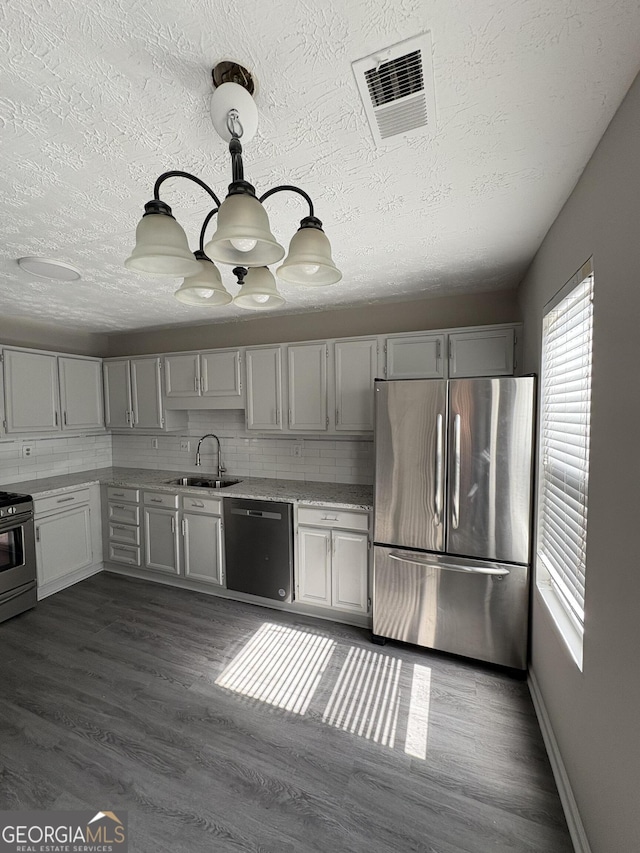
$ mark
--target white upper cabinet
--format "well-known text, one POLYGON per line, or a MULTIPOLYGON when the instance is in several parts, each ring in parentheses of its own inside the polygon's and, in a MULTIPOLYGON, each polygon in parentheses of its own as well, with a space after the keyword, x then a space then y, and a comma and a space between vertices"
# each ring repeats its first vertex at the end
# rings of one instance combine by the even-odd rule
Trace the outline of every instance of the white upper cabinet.
POLYGON ((385 375, 387 379, 440 378, 444 377, 444 365, 445 337, 442 333, 431 335, 410 335, 387 338, 386 347, 386 360, 385 375))
POLYGON ((282 413, 283 409, 282 390, 282 346, 272 346, 245 350, 247 396, 246 411, 246 423, 248 429, 263 430, 282 430, 283 426, 282 413))
POLYGON ((103 396, 102 387, 102 361, 70 357, 58 357, 62 418, 62 428, 66 430, 73 429, 99 428, 104 426, 103 396))
POLYGON ((515 333, 513 328, 480 330, 449 333, 449 378, 453 379, 458 378, 509 375, 514 374, 514 353, 515 333))
POLYGON ((105 420, 107 428, 129 428, 131 424, 131 392, 129 360, 114 360, 103 363, 105 406, 105 420))
POLYGON ((216 351, 165 356, 165 394, 167 398, 201 397, 206 398, 226 398, 241 397, 242 391, 240 370, 241 358, 240 349, 216 351))
POLYGON ((240 354, 239 350, 202 353, 200 357, 201 391, 202 396, 241 396, 240 363, 240 354))
POLYGON ((58 372, 57 357, 53 355, 48 355, 18 350, 4 349, 5 411, 6 427, 7 433, 30 433, 56 431, 60 429, 58 372))
POLYGON ((138 358, 130 360, 131 396, 132 426, 142 428, 161 429, 163 425, 163 417, 161 393, 161 377, 160 358, 154 357, 150 358, 138 358))
POLYGON ((162 399, 161 358, 152 356, 129 359, 115 359, 104 362, 105 415, 107 427, 113 429, 167 430, 183 428, 186 424, 186 412, 164 412, 162 399))
POLYGON ((198 353, 191 353, 183 355, 176 355, 166 356, 164 360, 165 368, 165 393, 168 398, 177 397, 188 397, 199 396, 201 387, 200 380, 200 358, 198 353))
POLYGON ((292 430, 321 432, 328 430, 327 401, 327 362, 328 348, 326 343, 288 345, 288 371, 289 411, 288 426, 292 430))
POLYGON ((374 382, 377 371, 377 338, 335 342, 335 392, 336 398, 335 429, 339 431, 360 431, 373 430, 374 410, 374 382))

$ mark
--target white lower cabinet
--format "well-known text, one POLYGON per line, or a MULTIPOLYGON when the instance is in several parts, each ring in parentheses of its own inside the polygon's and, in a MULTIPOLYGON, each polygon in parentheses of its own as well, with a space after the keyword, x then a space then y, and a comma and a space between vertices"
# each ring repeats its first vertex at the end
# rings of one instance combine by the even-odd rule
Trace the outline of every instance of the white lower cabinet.
POLYGON ((34 500, 34 504, 38 597, 42 598, 60 590, 99 570, 101 564, 98 558, 94 563, 94 552, 99 555, 99 503, 98 486, 95 490, 87 488, 34 500))
POLYGON ((296 566, 297 598, 300 602, 354 613, 367 614, 370 608, 368 591, 369 585, 369 557, 368 514, 351 511, 346 512, 327 509, 305 508, 299 511, 297 534, 297 562, 296 566), (348 530, 331 527, 336 521, 350 523, 357 529, 348 530))
POLYGON ((183 568, 185 577, 197 581, 215 584, 221 586, 224 580, 223 573, 222 540, 222 518, 193 512, 183 512, 181 522, 183 541, 183 568))
POLYGON ((179 574, 178 511, 154 507, 144 506, 144 547, 145 559, 144 564, 146 568, 172 574, 179 574))

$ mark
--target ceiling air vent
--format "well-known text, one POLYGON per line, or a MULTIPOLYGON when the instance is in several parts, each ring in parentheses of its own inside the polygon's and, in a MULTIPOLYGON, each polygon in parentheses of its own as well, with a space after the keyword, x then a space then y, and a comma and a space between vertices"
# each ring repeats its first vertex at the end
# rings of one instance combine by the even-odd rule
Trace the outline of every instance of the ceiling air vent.
POLYGON ((435 101, 431 49, 431 36, 428 32, 351 63, 375 142, 379 145, 387 143, 399 137, 422 134, 433 131, 435 127, 435 101))

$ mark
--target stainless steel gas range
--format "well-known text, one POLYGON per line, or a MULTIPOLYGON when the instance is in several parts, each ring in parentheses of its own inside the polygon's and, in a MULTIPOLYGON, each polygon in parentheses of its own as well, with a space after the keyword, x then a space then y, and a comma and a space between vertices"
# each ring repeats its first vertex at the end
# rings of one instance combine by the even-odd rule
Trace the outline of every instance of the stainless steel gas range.
POLYGON ((0 623, 32 607, 37 603, 36 582, 36 566, 33 512, 33 502, 31 496, 4 492, 0 492, 0 623))

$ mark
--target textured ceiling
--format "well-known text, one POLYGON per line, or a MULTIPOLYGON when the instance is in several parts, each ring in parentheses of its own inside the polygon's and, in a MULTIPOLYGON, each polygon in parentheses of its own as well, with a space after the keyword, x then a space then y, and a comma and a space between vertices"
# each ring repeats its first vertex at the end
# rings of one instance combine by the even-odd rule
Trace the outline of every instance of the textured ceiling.
MULTIPOLYGON (((237 308, 202 309, 180 305, 172 296, 179 281, 138 277, 121 266, 133 245, 135 227, 158 173, 171 169, 191 170, 223 194, 231 176, 226 146, 214 132, 209 119, 210 70, 220 59, 236 59, 255 73, 260 124, 257 137, 245 147, 245 173, 260 193, 277 183, 296 183, 312 195, 344 277, 338 285, 312 290, 281 284, 290 312, 363 302, 515 287, 639 69, 640 5, 636 0, 466 0, 260 0, 231 4, 215 0, 5 0, 0 9, 0 159, 0 310, 4 316, 26 317, 93 331, 110 331, 257 316, 237 308), (356 88, 350 62, 428 29, 432 32, 437 114, 436 133, 375 148, 356 88), (17 267, 16 257, 38 255, 66 260, 83 270, 80 283, 56 283, 35 279, 17 267)), ((207 196, 195 186, 178 180, 165 183, 162 194, 196 246, 200 223, 209 206, 207 196)), ((274 234, 286 245, 305 210, 299 197, 279 195, 266 202, 274 234)), ((222 276, 232 293, 238 292, 229 269, 222 276)))

